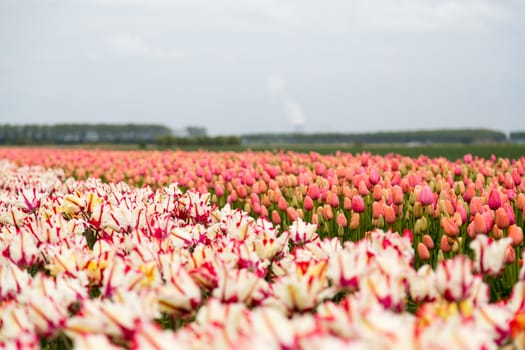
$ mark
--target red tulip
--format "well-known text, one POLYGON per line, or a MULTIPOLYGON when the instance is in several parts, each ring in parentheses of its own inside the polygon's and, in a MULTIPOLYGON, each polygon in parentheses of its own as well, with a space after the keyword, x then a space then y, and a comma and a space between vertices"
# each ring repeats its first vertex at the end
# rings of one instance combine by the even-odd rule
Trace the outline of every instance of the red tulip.
POLYGON ((502 203, 499 191, 498 190, 493 188, 490 192, 488 199, 488 204, 490 208, 490 209, 495 210, 500 207, 502 203))
POLYGON ((314 203, 311 197, 307 195, 304 199, 303 204, 304 209, 307 211, 311 211, 314 207, 314 203))

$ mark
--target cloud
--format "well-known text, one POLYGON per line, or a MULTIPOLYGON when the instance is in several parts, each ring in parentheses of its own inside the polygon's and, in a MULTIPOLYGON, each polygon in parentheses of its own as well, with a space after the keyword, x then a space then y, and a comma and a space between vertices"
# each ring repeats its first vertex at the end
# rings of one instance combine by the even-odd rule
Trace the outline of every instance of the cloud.
POLYGON ((495 1, 471 0, 429 1, 411 0, 388 1, 383 0, 357 0, 352 22, 359 30, 384 31, 413 31, 434 32, 438 31, 457 32, 474 32, 488 30, 493 23, 510 21, 512 17, 511 13, 506 7, 495 1))
POLYGON ((285 114, 289 122, 295 127, 300 127, 304 126, 305 122, 305 118, 300 104, 296 101, 291 99, 292 98, 285 97, 283 100, 285 114))
POLYGON ((513 1, 487 0, 332 0, 325 1, 311 0, 225 0, 218 2, 206 0, 32 0, 37 2, 50 3, 79 4, 97 8, 103 11, 109 9, 145 11, 154 11, 168 14, 178 23, 231 30, 282 32, 284 30, 303 32, 355 32, 370 31, 374 32, 391 31, 438 31, 459 32, 484 31, 490 29, 494 23, 514 20, 519 21, 519 12, 523 7, 519 2, 513 1))
POLYGON ((164 50, 150 46, 141 37, 125 33, 121 33, 111 37, 108 41, 108 48, 111 54, 118 56, 130 58, 136 58, 148 60, 163 61, 181 61, 185 59, 185 55, 179 52, 167 50, 164 50))
POLYGON ((292 98, 287 95, 285 89, 285 83, 283 78, 279 75, 272 74, 266 77, 266 86, 271 96, 276 99, 282 106, 283 112, 286 118, 294 128, 301 128, 305 123, 305 117, 301 106, 299 102, 292 98))
POLYGON ((281 76, 277 75, 271 75, 266 78, 266 85, 268 90, 271 94, 275 96, 279 96, 283 95, 284 91, 284 81, 281 76))

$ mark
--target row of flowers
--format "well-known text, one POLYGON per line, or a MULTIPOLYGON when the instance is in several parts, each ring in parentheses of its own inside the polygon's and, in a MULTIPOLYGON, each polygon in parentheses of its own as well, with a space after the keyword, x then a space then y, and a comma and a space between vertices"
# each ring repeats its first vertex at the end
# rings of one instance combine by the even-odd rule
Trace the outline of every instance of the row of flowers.
POLYGON ((38 167, 18 167, 6 161, 0 163, 0 348, 29 349, 40 346, 84 349, 103 348, 171 349, 228 348, 330 348, 490 349, 506 346, 525 347, 525 272, 511 252, 521 245, 512 237, 492 237, 481 232, 469 240, 470 257, 462 254, 437 257, 435 270, 429 265, 416 266, 415 234, 374 229, 355 242, 343 241, 338 237, 320 237, 316 225, 297 217, 284 228, 264 218, 256 218, 229 205, 218 206, 211 201, 212 194, 189 190, 183 193, 175 184, 164 187, 132 187, 125 183, 103 183, 98 178, 81 181, 66 177, 62 170, 48 170, 38 167), (517 269, 517 277, 508 293, 493 287, 510 268, 517 269))
POLYGON ((63 169, 66 177, 72 176, 81 180, 92 176, 110 184, 124 181, 132 187, 149 186, 156 190, 176 182, 182 191, 190 189, 202 194, 210 193, 210 201, 220 207, 229 204, 231 208, 241 209, 254 218, 265 218, 286 230, 297 219, 318 225, 317 231, 321 237, 337 237, 343 241, 359 241, 370 231, 377 228, 402 233, 407 227, 414 236, 412 242, 416 252, 415 267, 429 263, 434 269, 439 260, 460 254, 473 255, 469 245, 477 235, 482 234, 496 240, 506 236, 512 238, 512 249, 508 248, 507 261, 515 261, 514 266, 505 271, 505 295, 517 280, 523 245, 523 232, 525 205, 525 157, 512 160, 501 158, 484 159, 467 155, 462 160, 450 161, 444 158, 430 159, 426 157, 412 158, 396 155, 376 156, 366 153, 355 155, 343 153, 325 156, 317 154, 254 152, 235 153, 225 152, 162 152, 48 149, 44 151, 28 148, 2 148, 0 158, 9 159, 19 165, 33 165, 63 169))

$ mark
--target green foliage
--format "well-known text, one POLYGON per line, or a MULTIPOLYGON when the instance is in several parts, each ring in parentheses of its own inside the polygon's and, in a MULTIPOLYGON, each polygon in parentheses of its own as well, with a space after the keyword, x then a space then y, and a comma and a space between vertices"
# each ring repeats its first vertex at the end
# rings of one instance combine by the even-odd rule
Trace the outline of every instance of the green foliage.
POLYGON ((160 135, 170 134, 171 130, 163 125, 149 124, 70 124, 38 125, 34 124, 20 125, 0 124, 0 144, 9 145, 52 144, 86 144, 95 143, 132 144, 140 144, 153 143, 156 137, 160 135))
POLYGON ((517 142, 524 143, 525 141, 525 131, 517 131, 515 132, 511 132, 509 136, 510 140, 513 142, 517 142))
POLYGON ((155 141, 158 146, 163 147, 170 147, 177 146, 188 147, 186 146, 195 147, 208 147, 213 146, 217 147, 232 146, 239 146, 241 143, 241 139, 236 136, 218 136, 214 137, 204 136, 182 137, 166 135, 162 135, 157 137, 155 141))
POLYGON ((278 134, 250 134, 241 136, 243 143, 248 145, 259 144, 365 144, 420 143, 424 144, 437 143, 458 143, 467 144, 485 142, 503 142, 507 141, 506 135, 499 131, 483 129, 466 129, 450 130, 442 129, 437 130, 398 131, 390 132, 360 133, 322 133, 304 134, 300 133, 278 134))

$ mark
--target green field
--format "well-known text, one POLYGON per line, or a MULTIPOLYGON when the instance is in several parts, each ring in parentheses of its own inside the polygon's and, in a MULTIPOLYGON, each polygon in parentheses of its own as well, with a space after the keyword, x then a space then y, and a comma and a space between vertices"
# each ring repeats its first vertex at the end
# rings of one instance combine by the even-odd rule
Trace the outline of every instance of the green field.
MULTIPOLYGON (((305 153, 310 152, 317 152, 321 154, 335 154, 337 151, 355 153, 369 152, 373 154, 384 155, 391 153, 395 153, 411 157, 417 157, 423 155, 430 157, 445 157, 451 160, 462 158, 465 154, 470 153, 474 156, 489 158, 493 155, 497 157, 516 159, 525 156, 525 144, 473 144, 469 145, 457 144, 441 144, 410 146, 397 144, 393 145, 328 145, 314 144, 312 145, 264 145, 240 146, 213 148, 206 148, 206 150, 215 151, 243 151, 249 149, 255 151, 292 151, 305 153)), ((178 147, 174 149, 189 150, 196 150, 196 147, 178 147)))
POLYGON ((521 157, 525 157, 525 144, 501 143, 497 144, 437 144, 410 146, 399 144, 370 144, 358 145, 342 144, 338 145, 314 144, 298 144, 254 145, 224 146, 216 147, 212 146, 206 147, 188 146, 160 147, 156 145, 144 145, 140 146, 131 144, 120 144, 116 145, 112 144, 88 144, 80 145, 40 146, 38 147, 88 149, 139 150, 176 150, 193 151, 198 150, 217 151, 232 151, 239 152, 248 150, 257 151, 270 151, 274 152, 287 151, 291 151, 303 153, 316 152, 323 154, 335 154, 337 151, 353 153, 353 154, 367 152, 372 154, 383 155, 394 153, 412 157, 427 156, 432 158, 437 157, 444 157, 451 160, 462 159, 465 154, 469 153, 473 155, 485 158, 489 158, 493 155, 499 157, 513 159, 517 159, 521 157))

